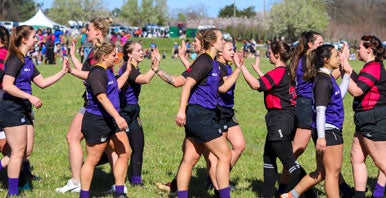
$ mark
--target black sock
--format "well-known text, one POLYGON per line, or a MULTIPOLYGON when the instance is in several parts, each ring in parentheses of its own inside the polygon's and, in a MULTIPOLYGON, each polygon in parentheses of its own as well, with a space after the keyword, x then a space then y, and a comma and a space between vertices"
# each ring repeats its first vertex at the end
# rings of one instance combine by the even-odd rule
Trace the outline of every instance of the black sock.
POLYGON ((272 164, 264 164, 264 180, 263 191, 262 193, 263 197, 273 197, 275 188, 274 188, 277 178, 277 173, 275 167, 274 168, 272 164))
POLYGON ((357 198, 365 198, 365 191, 359 191, 355 190, 355 194, 354 197, 357 198))

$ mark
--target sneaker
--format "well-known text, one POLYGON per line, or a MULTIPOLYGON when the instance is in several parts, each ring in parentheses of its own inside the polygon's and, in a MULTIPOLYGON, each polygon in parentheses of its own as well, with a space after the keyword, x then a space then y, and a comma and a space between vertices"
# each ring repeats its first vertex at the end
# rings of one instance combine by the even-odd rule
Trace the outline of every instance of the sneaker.
POLYGON ((20 191, 24 191, 32 189, 31 188, 30 184, 28 182, 24 182, 26 183, 22 186, 18 186, 18 190, 20 191))
MULTIPOLYGON (((104 193, 106 194, 114 194, 115 192, 115 185, 112 185, 110 189, 109 190, 104 193)), ((125 195, 127 192, 127 188, 128 187, 124 186, 124 191, 125 195)))
POLYGON ((292 194, 290 193, 285 193, 281 195, 280 194, 280 198, 293 198, 292 194))
POLYGON ((164 184, 161 183, 157 183, 155 184, 158 190, 159 189, 161 191, 168 193, 170 193, 171 189, 171 183, 169 182, 164 184))
POLYGON ((69 191, 72 192, 80 192, 80 187, 81 189, 80 183, 77 185, 74 184, 71 178, 70 180, 68 180, 67 184, 64 186, 60 188, 56 188, 56 192, 63 193, 65 193, 69 191))

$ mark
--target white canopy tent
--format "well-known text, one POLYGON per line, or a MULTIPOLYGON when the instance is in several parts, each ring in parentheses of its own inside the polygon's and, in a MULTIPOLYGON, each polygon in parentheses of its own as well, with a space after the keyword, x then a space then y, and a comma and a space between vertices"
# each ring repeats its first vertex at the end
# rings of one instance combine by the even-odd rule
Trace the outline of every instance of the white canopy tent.
POLYGON ((26 21, 18 23, 20 24, 18 25, 29 25, 34 27, 35 28, 54 28, 54 26, 61 26, 61 25, 51 20, 43 13, 41 9, 39 9, 39 10, 33 17, 26 21))

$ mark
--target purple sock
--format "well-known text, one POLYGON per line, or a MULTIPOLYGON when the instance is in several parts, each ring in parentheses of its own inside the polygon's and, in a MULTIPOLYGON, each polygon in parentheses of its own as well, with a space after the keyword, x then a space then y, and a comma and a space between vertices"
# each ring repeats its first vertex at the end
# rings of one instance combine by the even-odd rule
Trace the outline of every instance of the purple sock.
POLYGON ((124 192, 124 185, 116 185, 115 188, 115 193, 118 194, 123 194, 124 192))
POLYGON ((133 185, 138 184, 142 184, 142 180, 141 176, 131 176, 130 179, 131 184, 135 184, 133 185))
POLYGON ((373 196, 372 197, 376 198, 380 198, 384 197, 384 193, 385 187, 380 185, 377 183, 376 184, 373 192, 373 196))
POLYGON ((15 195, 19 193, 18 188, 18 186, 19 178, 8 178, 8 195, 15 195))
POLYGON ((218 190, 219 192, 219 197, 222 198, 230 198, 230 189, 231 188, 227 187, 226 188, 218 190))
POLYGON ((1 162, 1 159, 0 161, 0 170, 2 170, 4 168, 1 162))
POLYGON ((80 193, 80 198, 89 198, 90 196, 90 195, 89 191, 87 191, 81 190, 80 193))
POLYGON ((177 193, 177 197, 180 198, 188 198, 188 191, 178 191, 177 193))

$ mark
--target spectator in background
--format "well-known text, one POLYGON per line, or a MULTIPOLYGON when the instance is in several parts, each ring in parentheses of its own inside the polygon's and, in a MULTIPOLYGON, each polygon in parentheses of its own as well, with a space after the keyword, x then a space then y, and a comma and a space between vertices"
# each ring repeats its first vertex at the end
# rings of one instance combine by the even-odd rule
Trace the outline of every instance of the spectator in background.
POLYGON ((178 58, 178 51, 179 53, 178 48, 179 47, 177 42, 175 42, 172 49, 172 58, 171 56, 172 59, 177 58, 178 58))
POLYGON ((152 40, 149 47, 150 47, 151 52, 152 51, 156 48, 157 48, 157 45, 154 40, 152 40))
POLYGON ((116 32, 113 30, 111 30, 111 36, 110 34, 111 37, 110 42, 114 44, 115 45, 116 44, 118 40, 118 36, 116 32))
POLYGON ((46 65, 48 60, 48 64, 55 64, 55 57, 54 46, 55 36, 52 32, 52 30, 51 28, 47 28, 46 33, 45 43, 46 51, 46 58, 45 63, 46 65))
POLYGON ((54 43, 61 43, 63 42, 62 39, 63 32, 58 28, 60 27, 56 27, 55 32, 54 30, 54 34, 55 38, 54 43))
POLYGON ((186 40, 185 43, 186 49, 185 54, 186 58, 191 58, 191 44, 189 40, 186 40))
POLYGON ((120 45, 122 46, 126 43, 129 38, 130 40, 130 34, 128 34, 124 31, 122 31, 120 37, 120 45))

